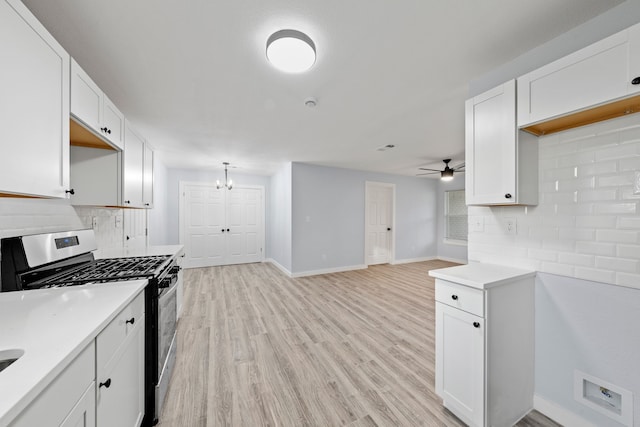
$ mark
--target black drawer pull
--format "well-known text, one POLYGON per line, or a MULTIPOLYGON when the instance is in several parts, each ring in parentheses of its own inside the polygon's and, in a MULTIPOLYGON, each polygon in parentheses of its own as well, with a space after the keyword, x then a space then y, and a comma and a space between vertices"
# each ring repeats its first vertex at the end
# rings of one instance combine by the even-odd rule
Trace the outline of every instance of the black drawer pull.
POLYGON ((135 317, 133 317, 130 319, 125 321, 125 324, 129 324, 133 325, 135 322, 135 317))
POLYGON ((506 193, 508 194, 505 194, 505 198, 509 199, 513 197, 512 196, 510 193, 506 193))
POLYGON ((478 322, 473 322, 473 326, 476 328, 479 328, 480 327, 480 323, 478 322))
POLYGON ((631 82, 632 85, 636 85, 640 84, 640 77, 635 77, 637 78, 634 78, 631 82))
POLYGON ((111 384, 111 379, 109 378, 104 382, 99 383, 99 388, 103 387, 104 386, 105 388, 109 388, 111 384))
POLYGON ((458 300, 458 296, 456 295, 451 295, 451 298, 454 300, 458 300))

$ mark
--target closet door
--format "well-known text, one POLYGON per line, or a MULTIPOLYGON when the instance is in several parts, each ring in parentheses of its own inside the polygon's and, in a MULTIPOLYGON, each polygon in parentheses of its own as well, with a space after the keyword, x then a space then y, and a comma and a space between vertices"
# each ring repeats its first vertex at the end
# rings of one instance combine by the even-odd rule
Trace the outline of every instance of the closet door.
POLYGON ((257 262, 262 261, 262 250, 261 235, 263 227, 261 210, 262 204, 262 189, 254 188, 235 188, 227 193, 227 234, 226 239, 227 247, 225 264, 235 264, 257 262))

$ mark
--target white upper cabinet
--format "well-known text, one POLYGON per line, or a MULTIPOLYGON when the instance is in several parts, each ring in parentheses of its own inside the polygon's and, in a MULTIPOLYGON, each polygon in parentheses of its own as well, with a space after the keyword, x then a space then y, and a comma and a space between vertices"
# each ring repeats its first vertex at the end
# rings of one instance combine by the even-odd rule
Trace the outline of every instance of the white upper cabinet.
POLYGON ((466 201, 468 205, 537 205, 538 148, 537 139, 533 136, 517 130, 516 121, 516 81, 512 80, 504 84, 466 101, 465 108, 466 122, 465 131, 466 159, 466 201))
POLYGON ((116 148, 123 149, 124 124, 124 116, 93 81, 85 71, 79 66, 75 60, 71 59, 71 115, 96 134, 110 142, 116 148))
MULTIPOLYGON (((640 79, 634 83, 634 79, 640 76, 640 26, 636 25, 544 66, 518 78, 518 127, 523 127, 593 107, 630 96, 640 91, 640 79)), ((623 108, 619 114, 625 113, 623 108)))
POLYGON ((144 207, 143 197, 144 167, 145 140, 127 124, 125 126, 125 145, 123 167, 123 200, 124 206, 131 207, 144 207))
POLYGON ((64 198, 69 186, 69 56, 23 4, 16 0, 0 0, 0 56, 2 63, 0 70, 0 115, 3 119, 0 164, 0 194, 64 198))
POLYGON ((153 183, 154 161, 154 154, 153 150, 148 143, 145 143, 144 158, 143 190, 143 201, 144 207, 148 208, 153 207, 153 183))

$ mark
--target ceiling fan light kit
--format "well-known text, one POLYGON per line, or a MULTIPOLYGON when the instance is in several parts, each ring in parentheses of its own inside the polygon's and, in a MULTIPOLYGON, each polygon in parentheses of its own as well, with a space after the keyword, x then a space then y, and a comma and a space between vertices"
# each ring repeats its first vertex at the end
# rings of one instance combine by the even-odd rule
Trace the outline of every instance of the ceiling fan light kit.
POLYGON ((300 73, 308 70, 315 64, 316 58, 316 48, 315 44, 311 38, 300 31, 291 29, 283 29, 274 33, 268 38, 266 46, 266 56, 270 63, 280 70, 289 73, 300 73))
POLYGON ((454 176, 454 172, 459 172, 464 171, 465 166, 464 162, 454 167, 450 167, 449 164, 451 161, 451 159, 444 159, 445 167, 443 170, 435 169, 423 168, 419 168, 420 170, 431 171, 431 172, 424 173, 418 174, 418 176, 423 175, 429 175, 437 173, 440 173, 441 180, 446 181, 451 181, 454 176))

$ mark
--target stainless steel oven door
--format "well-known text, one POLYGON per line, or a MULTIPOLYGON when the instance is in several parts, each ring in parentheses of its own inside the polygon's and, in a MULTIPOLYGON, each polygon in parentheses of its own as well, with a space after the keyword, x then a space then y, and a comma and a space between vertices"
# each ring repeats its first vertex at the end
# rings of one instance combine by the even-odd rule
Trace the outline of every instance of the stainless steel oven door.
POLYGON ((158 302, 158 367, 158 383, 156 386, 156 418, 159 416, 164 400, 175 361, 176 353, 176 338, 177 290, 177 282, 170 288, 161 289, 158 302))

